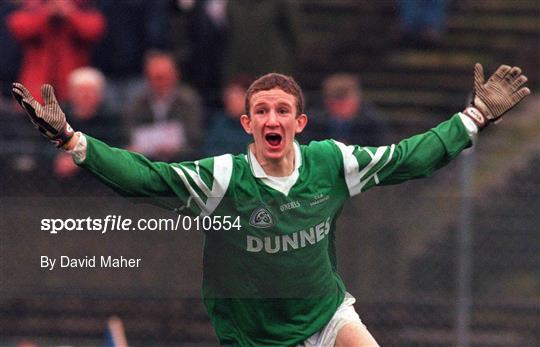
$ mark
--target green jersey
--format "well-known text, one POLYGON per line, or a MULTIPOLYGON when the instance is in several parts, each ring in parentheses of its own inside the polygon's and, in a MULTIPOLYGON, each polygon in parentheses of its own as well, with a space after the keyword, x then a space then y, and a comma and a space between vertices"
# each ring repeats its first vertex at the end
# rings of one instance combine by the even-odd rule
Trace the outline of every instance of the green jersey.
POLYGON ((127 196, 174 197, 178 206, 169 206, 185 213, 201 216, 229 216, 240 219, 241 228, 205 231, 204 255, 203 298, 220 343, 241 346, 291 346, 302 342, 327 324, 343 300, 345 289, 337 270, 334 240, 336 221, 346 200, 377 185, 393 184, 415 178, 427 176, 446 163, 472 143, 458 114, 428 132, 408 138, 394 145, 375 147, 350 146, 331 140, 312 142, 308 145, 295 145, 295 169, 290 177, 272 177, 267 175, 251 152, 235 156, 228 154, 196 161, 169 164, 150 161, 141 155, 110 147, 98 140, 86 137, 85 157, 79 163, 117 191, 127 196))

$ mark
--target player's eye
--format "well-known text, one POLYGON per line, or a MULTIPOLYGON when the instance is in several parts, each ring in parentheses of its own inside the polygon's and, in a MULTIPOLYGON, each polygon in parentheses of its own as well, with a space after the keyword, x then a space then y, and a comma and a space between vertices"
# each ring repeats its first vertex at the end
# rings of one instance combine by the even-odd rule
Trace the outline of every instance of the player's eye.
POLYGON ((262 115, 265 113, 265 109, 261 108, 262 109, 257 109, 255 110, 255 114, 262 115))
POLYGON ((286 108, 280 108, 278 111, 278 113, 283 114, 288 114, 289 112, 290 111, 286 108))

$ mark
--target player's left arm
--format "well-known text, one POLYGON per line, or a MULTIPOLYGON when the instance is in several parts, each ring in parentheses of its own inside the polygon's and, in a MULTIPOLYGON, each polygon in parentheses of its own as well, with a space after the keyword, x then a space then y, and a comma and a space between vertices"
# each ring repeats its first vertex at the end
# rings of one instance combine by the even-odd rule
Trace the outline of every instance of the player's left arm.
POLYGON ((483 70, 480 64, 475 65, 474 101, 462 112, 457 113, 451 118, 425 133, 417 135, 401 141, 395 145, 376 147, 346 146, 340 143, 335 142, 343 157, 343 173, 351 197, 376 185, 394 184, 412 179, 429 176, 436 170, 445 165, 454 158, 464 149, 472 145, 472 137, 490 124, 499 121, 503 114, 512 108, 526 96, 530 94, 530 90, 524 86, 527 80, 518 67, 510 67, 502 64, 486 83, 483 77, 483 70))

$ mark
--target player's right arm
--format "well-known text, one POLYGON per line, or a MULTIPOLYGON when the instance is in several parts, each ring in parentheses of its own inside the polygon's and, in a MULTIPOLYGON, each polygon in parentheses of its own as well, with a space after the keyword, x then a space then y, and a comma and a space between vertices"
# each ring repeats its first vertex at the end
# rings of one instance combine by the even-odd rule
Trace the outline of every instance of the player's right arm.
POLYGON ((103 142, 87 135, 82 134, 74 148, 70 150, 77 164, 91 172, 103 182, 124 196, 139 197, 166 198, 157 200, 159 205, 177 209, 181 214, 204 215, 209 215, 213 213, 224 197, 232 177, 233 160, 231 155, 225 155, 188 162, 177 163, 153 162, 140 154, 109 146, 103 142))
POLYGON ((104 143, 87 135, 73 131, 67 122, 65 115, 58 105, 51 85, 42 85, 42 96, 46 104, 42 105, 36 101, 22 84, 14 83, 12 91, 15 99, 25 110, 33 124, 40 132, 57 146, 72 153, 75 162, 95 175, 106 184, 124 196, 158 198, 158 204, 173 208, 181 209, 181 213, 204 215, 211 214, 217 207, 227 191, 232 173, 232 156, 227 155, 190 162, 171 164, 160 162, 152 162, 142 155, 125 150, 111 147, 104 143))

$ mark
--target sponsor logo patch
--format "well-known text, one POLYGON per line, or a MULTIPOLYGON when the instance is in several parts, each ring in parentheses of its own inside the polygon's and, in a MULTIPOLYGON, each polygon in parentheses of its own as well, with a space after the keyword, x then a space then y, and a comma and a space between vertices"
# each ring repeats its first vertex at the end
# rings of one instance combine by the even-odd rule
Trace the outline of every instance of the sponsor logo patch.
POLYGON ((250 218, 249 223, 249 224, 255 227, 260 228, 267 228, 271 227, 275 224, 273 218, 271 214, 267 209, 263 207, 260 207, 253 211, 250 218))

